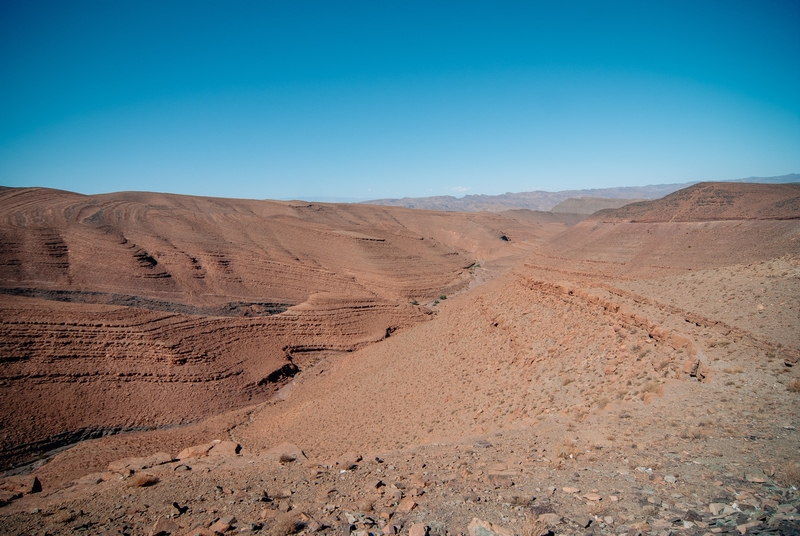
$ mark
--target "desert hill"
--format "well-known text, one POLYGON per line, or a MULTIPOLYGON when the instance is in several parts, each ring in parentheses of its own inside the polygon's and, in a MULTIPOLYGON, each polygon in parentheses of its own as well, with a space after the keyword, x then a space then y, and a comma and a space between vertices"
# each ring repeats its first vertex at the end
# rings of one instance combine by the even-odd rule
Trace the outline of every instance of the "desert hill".
MULTIPOLYGON (((79 530, 138 534, 289 533, 505 536, 555 534, 791 534, 800 529, 797 396, 800 391, 800 218, 751 218, 751 214, 778 214, 795 199, 793 188, 770 192, 741 185, 731 206, 728 189, 683 194, 682 214, 702 214, 702 206, 722 206, 726 220, 582 221, 524 211, 485 214, 441 213, 369 206, 306 205, 303 217, 283 218, 279 234, 312 241, 325 228, 354 240, 374 241, 424 257, 429 272, 417 282, 387 266, 380 282, 372 267, 348 266, 358 286, 334 293, 317 292, 301 303, 257 316, 220 316, 105 303, 75 303, 18 293, 3 300, 1 341, 22 341, 20 331, 34 334, 20 348, 47 342, 32 356, 2 363, 4 371, 36 362, 40 372, 5 374, 5 400, 24 400, 25 388, 52 383, 44 374, 58 359, 37 361, 39 351, 61 351, 83 371, 102 363, 72 330, 89 327, 130 342, 160 340, 173 332, 179 348, 202 347, 202 337, 181 336, 178 327, 202 323, 223 346, 209 364, 237 355, 243 372, 260 350, 257 337, 310 342, 304 349, 322 350, 250 403, 224 398, 247 384, 205 377, 192 385, 192 398, 154 398, 143 379, 149 366, 165 379, 191 371, 180 363, 144 359, 131 383, 129 405, 147 403, 143 425, 173 411, 164 404, 219 404, 206 413, 212 417, 178 427, 126 433, 80 443, 27 474, 1 483, 21 496, 0 509, 0 520, 15 531, 64 534, 79 530), (409 297, 437 298, 428 280, 452 284, 446 298, 411 307, 409 297), (413 231, 414 244, 437 243, 429 252, 393 237, 413 231), (26 487, 35 475, 43 488, 39 494, 26 487), (239 351, 231 350, 237 343, 255 345, 239 351), (131 325, 155 326, 138 332, 131 325)), ((158 204, 187 207, 187 218, 221 220, 204 200, 137 194, 136 207, 123 213, 169 212, 158 204)), ((32 401, 3 415, 4 431, 38 425, 42 405, 32 401)), ((232 302, 221 292, 212 300, 174 294, 173 301, 199 308, 232 302)), ((19 208, 3 230, 21 240, 28 235, 19 224, 35 219, 19 208)), ((303 262, 287 262, 300 274, 316 255, 328 264, 325 236, 303 262)), ((117 385, 80 376, 85 393, 115 392, 117 385)), ((104 360, 132 363, 139 352, 122 353, 111 343, 104 360)), ((272 226, 252 216, 249 248, 272 226)), ((212 201, 240 214, 256 210, 247 201, 212 201)), ((56 388, 38 395, 61 405, 56 388)), ((36 214, 72 214, 71 210, 50 211, 44 202, 36 214)), ((149 234, 163 237, 169 222, 160 222, 149 234)), ((142 296, 167 301, 141 284, 142 296)), ((287 349, 299 360, 305 352, 287 349)), ((398 253, 397 271, 406 270, 398 253)))
POLYGON ((9 461, 80 439, 120 430, 179 424, 265 398, 300 368, 324 355, 355 350, 427 318, 429 310, 415 305, 463 290, 472 282, 475 262, 495 259, 499 267, 524 253, 526 241, 549 236, 578 221, 576 217, 518 212, 512 215, 442 214, 366 206, 218 199, 132 192, 93 196, 43 189, 5 189, 0 192, 0 336, 3 398, 16 401, 4 410, 0 454, 9 461))
POLYGON ((593 214, 588 220, 611 222, 629 221, 640 222, 681 222, 694 221, 795 219, 800 218, 800 183, 782 184, 763 184, 715 182, 696 184, 657 200, 635 203, 616 209, 606 209, 593 214))

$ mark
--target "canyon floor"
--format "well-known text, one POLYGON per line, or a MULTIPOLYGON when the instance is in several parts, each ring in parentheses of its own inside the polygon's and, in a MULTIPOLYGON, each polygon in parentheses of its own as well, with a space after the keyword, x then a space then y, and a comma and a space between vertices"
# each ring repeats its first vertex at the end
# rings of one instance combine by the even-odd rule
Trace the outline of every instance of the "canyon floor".
POLYGON ((800 534, 800 362, 800 186, 699 184, 658 200, 584 216, 517 211, 497 213, 442 213, 390 207, 225 200, 133 193, 86 196, 38 189, 0 191, 0 315, 2 456, 8 466, 0 484, 0 527, 7 534, 294 534, 530 536, 549 534, 800 534))

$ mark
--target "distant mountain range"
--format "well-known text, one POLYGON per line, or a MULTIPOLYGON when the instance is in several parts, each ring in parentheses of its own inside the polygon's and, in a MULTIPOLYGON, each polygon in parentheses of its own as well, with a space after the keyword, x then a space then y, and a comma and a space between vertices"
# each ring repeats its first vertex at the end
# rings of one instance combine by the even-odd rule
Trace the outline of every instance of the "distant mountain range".
POLYGON ((557 213, 582 214, 590 215, 599 210, 619 208, 628 204, 640 201, 649 201, 649 199, 605 198, 607 197, 587 197, 573 198, 571 197, 559 203, 550 209, 550 212, 557 213))
MULTIPOLYGON (((549 211, 558 205, 570 199, 575 200, 565 205, 581 213, 588 213, 589 207, 598 210, 604 208, 615 208, 619 206, 619 198, 634 201, 660 198, 679 190, 697 184, 697 182, 642 186, 560 191, 556 192, 539 191, 512 193, 497 195, 469 195, 459 198, 451 196, 438 196, 413 198, 369 200, 361 202, 367 204, 404 207, 430 210, 476 212, 483 211, 496 212, 515 209, 525 209, 541 211, 549 211), (594 200, 596 198, 605 198, 606 203, 594 200)), ((776 177, 750 177, 725 182, 745 182, 775 184, 800 182, 800 174, 795 173, 776 177)), ((556 211, 564 212, 563 204, 556 211)))

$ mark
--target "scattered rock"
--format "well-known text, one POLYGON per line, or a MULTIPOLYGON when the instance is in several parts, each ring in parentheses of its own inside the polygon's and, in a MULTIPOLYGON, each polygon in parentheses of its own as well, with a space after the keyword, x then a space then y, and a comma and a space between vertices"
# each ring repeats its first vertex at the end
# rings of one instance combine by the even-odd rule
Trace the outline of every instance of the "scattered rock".
POLYGON ((273 499, 286 499, 291 498, 292 494, 292 490, 287 488, 283 488, 270 493, 265 492, 265 496, 271 497, 273 499))
MULTIPOLYGON (((271 533, 274 534, 286 535, 296 533, 304 529, 306 525, 305 521, 295 512, 291 512, 287 513, 283 513, 276 516, 271 528, 271 533)), ((346 524, 348 529, 354 525, 346 524)))
POLYGON ((73 521, 79 516, 73 511, 63 510, 53 515, 52 520, 57 523, 61 523, 65 524, 73 521))
POLYGON ((674 524, 670 521, 665 519, 656 519, 651 524, 653 529, 658 530, 663 530, 671 528, 674 524))
POLYGON ((73 482, 78 485, 95 485, 100 483, 104 481, 104 473, 91 473, 80 478, 73 482))
POLYGON ((148 532, 149 536, 165 536, 175 534, 179 529, 178 525, 170 519, 164 517, 160 517, 153 526, 149 533, 148 532))
POLYGON ((341 457, 336 461, 336 465, 343 470, 351 470, 357 468, 357 464, 362 460, 362 456, 357 454, 353 452, 348 452, 341 457))
POLYGON ((358 511, 368 513, 372 511, 374 506, 374 502, 370 499, 366 498, 358 501, 357 505, 358 511))
POLYGON ((535 497, 517 496, 516 495, 511 497, 510 502, 511 506, 522 506, 524 507, 529 506, 535 501, 535 497))
POLYGON ((384 490, 384 497, 389 501, 393 503, 398 502, 402 499, 402 492, 393 485, 384 490))
POLYGON ((185 536, 216 536, 216 534, 209 529, 205 527, 196 527, 185 533, 185 536))
POLYGON ((284 442, 268 450, 263 452, 260 456, 269 460, 278 462, 282 464, 298 461, 306 461, 307 458, 302 450, 294 444, 284 442))
POLYGON ((427 536, 428 530, 428 526, 423 523, 414 523, 409 529, 408 536, 427 536))
POLYGON ((757 527, 761 525, 761 521, 754 521, 752 522, 746 523, 738 525, 737 526, 737 530, 743 535, 747 533, 749 529, 757 527))
POLYGON ((236 521, 235 517, 231 515, 227 515, 219 519, 210 526, 209 530, 216 533, 224 533, 229 530, 236 521))
POLYGON ((219 440, 212 441, 214 442, 189 447, 180 452, 176 457, 176 459, 181 460, 204 457, 208 455, 209 451, 217 444, 222 442, 219 440))
POLYGON ((221 441, 221 442, 214 444, 208 452, 208 456, 235 456, 239 454, 241 447, 239 444, 232 441, 221 441))
POLYGON ((673 347, 677 349, 681 349, 685 350, 688 355, 692 357, 696 355, 697 351, 694 344, 690 338, 684 335, 677 332, 672 332, 670 335, 670 341, 673 347))
POLYGON ((580 490, 579 488, 571 487, 563 487, 562 490, 565 493, 574 494, 579 492, 580 490))
POLYGON ((7 477, 0 482, 0 490, 16 494, 25 495, 34 493, 38 493, 42 491, 42 485, 36 476, 25 475, 7 477))
POLYGON ((549 526, 557 525, 561 523, 561 517, 554 513, 543 513, 538 516, 537 520, 542 522, 549 526))
POLYGON ((396 509, 396 512, 401 513, 407 513, 412 511, 417 504, 413 499, 408 497, 401 500, 396 509))
POLYGON ((503 527, 475 518, 474 517, 468 526, 468 532, 470 536, 514 536, 513 532, 503 527))
POLYGON ((490 471, 488 475, 488 479, 489 483, 497 487, 512 487, 514 484, 514 478, 516 477, 516 473, 509 471, 490 471))
POLYGON ((15 492, 4 490, 0 490, 0 507, 22 497, 24 495, 20 492, 15 492))

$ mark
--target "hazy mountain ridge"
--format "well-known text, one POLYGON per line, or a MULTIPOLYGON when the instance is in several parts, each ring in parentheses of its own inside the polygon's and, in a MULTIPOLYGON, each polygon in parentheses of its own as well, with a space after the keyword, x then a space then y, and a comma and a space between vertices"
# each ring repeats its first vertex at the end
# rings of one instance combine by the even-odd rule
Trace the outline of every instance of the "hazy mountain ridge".
POLYGON ((583 197, 579 198, 569 198, 553 207, 549 212, 558 213, 583 214, 588 215, 600 210, 619 208, 628 204, 643 201, 647 201, 647 199, 626 199, 614 198, 592 197, 583 197))
MULTIPOLYGON (((638 187, 623 187, 556 191, 558 192, 537 191, 513 193, 509 192, 501 195, 493 195, 473 194, 458 198, 451 196, 439 196, 412 198, 370 200, 361 203, 374 205, 393 206, 430 210, 475 212, 482 211, 496 212, 513 209, 525 209, 541 211, 548 211, 560 203, 571 198, 597 198, 630 199, 634 202, 643 199, 657 199, 698 183, 694 182, 642 186, 638 187)), ((771 177, 752 177, 724 182, 748 182, 777 184, 782 183, 800 182, 800 174, 793 174, 771 177)))

